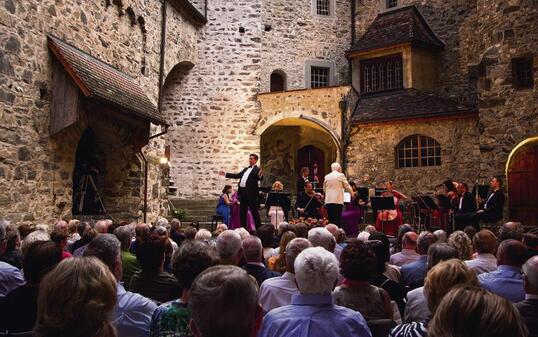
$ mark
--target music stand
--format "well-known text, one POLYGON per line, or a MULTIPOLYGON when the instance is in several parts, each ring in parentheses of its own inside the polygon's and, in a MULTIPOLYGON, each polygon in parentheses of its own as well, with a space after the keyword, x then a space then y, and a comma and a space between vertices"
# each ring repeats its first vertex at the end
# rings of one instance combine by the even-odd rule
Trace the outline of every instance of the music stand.
POLYGON ((439 209, 438 205, 435 202, 431 196, 427 195, 422 195, 424 196, 420 196, 424 202, 427 208, 429 218, 429 222, 430 228, 431 228, 433 216, 433 211, 439 209))
MULTIPOLYGON (((440 207, 446 210, 453 210, 454 206, 451 204, 450 200, 447 195, 441 194, 437 194, 439 195, 436 195, 440 207)), ((449 218, 448 214, 444 213, 443 220, 446 221, 448 227, 449 218)), ((451 231, 454 231, 454 221, 451 221, 453 230, 451 231)))
MULTIPOLYGON (((369 193, 369 188, 365 187, 359 187, 357 190, 357 194, 356 198, 365 202, 366 203, 368 203, 369 193)), ((365 222, 366 216, 366 211, 363 205, 362 222, 364 226, 365 222)))
MULTIPOLYGON (((371 198, 372 208, 374 208, 382 212, 388 210, 394 210, 395 208, 394 198, 392 197, 386 197, 374 196, 372 197, 371 198)), ((385 221, 382 217, 381 225, 382 223, 382 231, 384 234, 384 225, 385 221)))
POLYGON ((382 188, 375 188, 375 196, 381 196, 383 193, 388 192, 388 189, 382 188))
POLYGON ((267 194, 267 195, 265 203, 265 206, 269 212, 271 206, 276 206, 277 208, 277 214, 276 216, 278 220, 278 209, 280 209, 284 214, 284 211, 282 207, 284 204, 288 202, 289 198, 292 194, 284 192, 278 192, 272 191, 267 194))

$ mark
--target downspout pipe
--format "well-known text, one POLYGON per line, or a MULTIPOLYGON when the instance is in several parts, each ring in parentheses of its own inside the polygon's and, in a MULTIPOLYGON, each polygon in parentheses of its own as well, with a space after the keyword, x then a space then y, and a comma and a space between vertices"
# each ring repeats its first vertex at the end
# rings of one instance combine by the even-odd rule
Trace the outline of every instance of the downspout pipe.
POLYGON ((143 209, 143 222, 146 223, 147 219, 147 214, 148 194, 148 161, 141 149, 138 152, 141 158, 144 163, 144 188, 143 209))
POLYGON ((158 107, 159 111, 162 111, 162 103, 163 99, 162 94, 164 82, 164 70, 166 41, 167 21, 167 0, 162 0, 161 17, 161 32, 160 55, 159 73, 158 102, 158 107))

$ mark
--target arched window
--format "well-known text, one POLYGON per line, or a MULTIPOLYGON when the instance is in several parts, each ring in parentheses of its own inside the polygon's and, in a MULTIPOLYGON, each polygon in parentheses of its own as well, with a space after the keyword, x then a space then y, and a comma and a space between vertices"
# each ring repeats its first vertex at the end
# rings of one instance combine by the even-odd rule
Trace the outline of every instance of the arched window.
POLYGON ((286 89, 285 76, 286 75, 278 71, 274 71, 271 75, 270 80, 270 92, 276 92, 285 91, 286 89))
POLYGON ((441 165, 441 148, 439 143, 435 140, 433 138, 421 135, 412 135, 401 141, 396 148, 396 158, 397 168, 421 167, 432 166, 437 166, 441 165))

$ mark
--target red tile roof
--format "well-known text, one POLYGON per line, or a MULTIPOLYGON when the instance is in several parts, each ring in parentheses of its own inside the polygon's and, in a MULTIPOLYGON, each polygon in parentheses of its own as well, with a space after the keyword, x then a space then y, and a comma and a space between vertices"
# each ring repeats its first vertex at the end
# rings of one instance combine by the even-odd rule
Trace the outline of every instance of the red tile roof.
POLYGON ((109 104, 121 107, 124 112, 132 114, 143 119, 148 120, 155 124, 164 125, 169 125, 161 115, 156 106, 145 93, 138 83, 133 78, 108 64, 73 46, 53 36, 48 35, 48 46, 59 61, 63 66, 84 95, 90 98, 94 98, 109 104))
POLYGON ((431 29, 423 16, 415 6, 411 5, 384 12, 379 14, 368 28, 365 33, 351 48, 348 53, 364 52, 406 43, 410 43, 411 46, 436 50, 444 49, 444 44, 431 29))

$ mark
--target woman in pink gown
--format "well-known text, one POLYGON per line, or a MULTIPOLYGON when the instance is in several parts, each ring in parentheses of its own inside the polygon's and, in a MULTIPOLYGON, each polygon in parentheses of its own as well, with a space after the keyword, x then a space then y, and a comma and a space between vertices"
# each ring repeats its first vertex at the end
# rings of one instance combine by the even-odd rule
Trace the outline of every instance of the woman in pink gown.
MULTIPOLYGON (((237 192, 235 192, 231 198, 232 203, 231 206, 231 214, 230 221, 228 227, 230 229, 235 229, 241 227, 240 218, 240 207, 237 192)), ((251 232, 255 231, 255 224, 253 216, 251 214, 250 210, 248 210, 247 219, 247 231, 251 232)))

